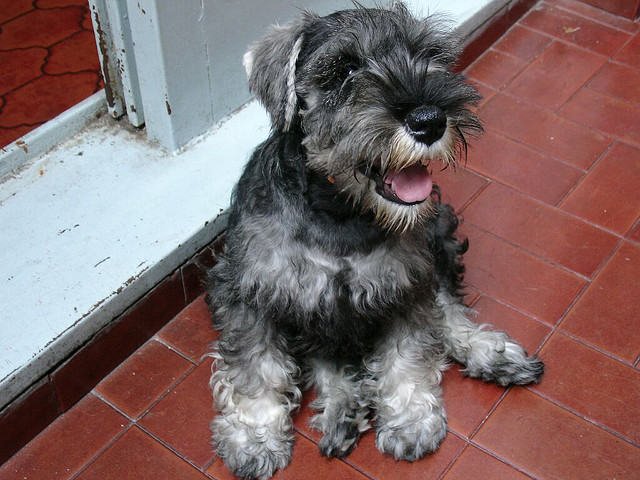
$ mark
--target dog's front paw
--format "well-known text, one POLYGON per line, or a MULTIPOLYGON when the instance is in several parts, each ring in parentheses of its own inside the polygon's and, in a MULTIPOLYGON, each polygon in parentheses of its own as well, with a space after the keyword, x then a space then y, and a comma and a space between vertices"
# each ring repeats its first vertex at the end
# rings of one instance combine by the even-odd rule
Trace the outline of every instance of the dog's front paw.
POLYGON ((545 369, 544 364, 536 355, 527 357, 524 353, 521 357, 515 360, 508 361, 503 364, 497 364, 493 372, 494 378, 492 380, 503 386, 512 385, 526 385, 532 383, 539 383, 545 369))
POLYGON ((231 422, 223 416, 219 416, 212 422, 213 436, 213 444, 218 454, 232 473, 238 477, 248 479, 266 479, 271 477, 276 471, 284 468, 290 463, 293 446, 293 434, 289 432, 274 432, 265 426, 254 429, 244 424, 236 422, 231 422))
POLYGON ((333 457, 342 458, 347 456, 354 448, 360 436, 360 430, 356 422, 349 422, 347 421, 334 426, 325 432, 319 444, 319 449, 322 455, 330 458, 333 457))
POLYGON ((447 432, 447 425, 445 416, 438 413, 432 413, 420 421, 403 425, 398 427, 381 424, 376 428, 376 446, 380 452, 393 456, 397 460, 404 460, 412 462, 418 460, 427 454, 435 452, 446 436, 447 432))
POLYGON ((501 344, 505 346, 493 350, 484 356, 483 361, 471 362, 467 363, 467 367, 463 372, 471 377, 480 378, 486 381, 490 381, 495 382, 502 386, 515 385, 524 385, 532 383, 539 383, 544 371, 544 364, 536 355, 528 356, 522 347, 514 341, 508 340, 501 344))

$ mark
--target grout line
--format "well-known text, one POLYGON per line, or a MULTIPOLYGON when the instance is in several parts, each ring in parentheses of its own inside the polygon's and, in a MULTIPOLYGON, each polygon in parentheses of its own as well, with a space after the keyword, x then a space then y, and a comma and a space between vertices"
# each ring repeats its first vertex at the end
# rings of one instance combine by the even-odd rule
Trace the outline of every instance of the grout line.
POLYGON ((582 338, 570 332, 563 330, 557 329, 556 332, 558 335, 562 335, 582 345, 587 348, 592 350, 618 363, 630 368, 634 369, 634 363, 629 362, 602 348, 597 346, 582 338))
POLYGON ((441 480, 445 477, 446 477, 449 472, 449 471, 462 455, 465 451, 466 452, 469 447, 469 439, 464 438, 462 439, 465 443, 464 447, 459 451, 457 455, 454 455, 453 459, 436 479, 437 480, 441 480))
POLYGON ((469 436, 468 441, 472 442, 475 436, 488 420, 490 417, 502 402, 512 388, 515 388, 512 386, 508 386, 501 395, 499 399, 494 403, 492 407, 472 432, 469 436))
POLYGON ((591 165, 587 169, 584 173, 582 177, 576 181, 572 187, 565 195, 556 205, 556 208, 561 209, 567 200, 576 189, 584 182, 587 177, 594 169, 604 158, 608 154, 612 151, 617 142, 616 140, 612 140, 610 144, 605 148, 591 165))
MULTIPOLYGON (((532 58, 528 60, 525 60, 514 55, 509 52, 502 50, 494 44, 491 48, 504 54, 527 63, 527 67, 529 66, 542 55, 545 51, 547 51, 553 43, 553 38, 546 36, 543 37, 547 39, 547 43, 541 47, 541 48, 538 52, 534 54, 532 58)), ((519 23, 518 23, 513 26, 518 26, 520 29, 525 27, 519 23)), ((533 33, 534 31, 530 29, 527 29, 528 31, 533 33)))
MULTIPOLYGON (((147 341, 155 341, 181 357, 189 362, 195 366, 198 366, 204 359, 207 355, 206 354, 198 361, 191 358, 184 353, 177 347, 173 345, 167 341, 158 336, 159 332, 147 341)), ((170 322, 166 324, 169 325, 170 322)))
MULTIPOLYGON (((122 430, 108 442, 91 458, 74 474, 70 478, 70 480, 77 478, 95 462, 99 458, 129 431, 135 424, 128 416, 124 415, 125 419, 129 421, 129 425, 122 425, 122 430)), ((91 392, 86 395, 93 395, 94 397, 107 404, 109 407, 114 408, 110 403, 106 402, 98 396, 91 392)), ((115 409, 116 412, 122 414, 121 410, 115 409)))
MULTIPOLYGON (((527 192, 520 190, 514 186, 499 179, 494 178, 476 170, 469 166, 462 167, 491 183, 495 183, 514 191, 520 195, 535 202, 578 221, 589 226, 602 231, 615 237, 620 240, 624 240, 638 244, 633 240, 625 237, 634 228, 635 224, 624 235, 589 220, 562 208, 563 204, 567 199, 584 180, 588 174, 592 171, 596 164, 600 162, 603 157, 611 151, 614 146, 621 142, 615 140, 602 152, 589 168, 589 170, 585 171, 559 160, 558 161, 583 173, 583 174, 561 199, 558 203, 554 205, 536 197, 527 192)), ((462 212, 485 189, 490 185, 486 184, 477 193, 457 211, 462 212)), ((496 130, 491 133, 499 133, 499 135, 510 140, 514 140, 509 137, 496 130)), ((545 152, 542 152, 553 160, 557 159, 545 152)), ((520 144, 531 149, 528 145, 515 140, 520 144)), ((640 219, 635 222, 640 224, 640 219)))
MULTIPOLYGON (((168 450, 173 453, 180 459, 194 468, 201 473, 205 473, 204 468, 199 466, 185 456, 185 455, 150 431, 141 425, 136 422, 135 426, 140 430, 157 442, 162 446, 168 450)), ((214 461, 217 457, 212 448, 211 452, 214 457, 214 461)), ((209 465, 214 462, 206 461, 204 465, 209 465)))
POLYGON ((486 228, 469 221, 465 221, 465 224, 468 225, 477 230, 509 245, 514 248, 539 260, 545 263, 588 283, 590 283, 591 279, 583 274, 570 269, 570 268, 563 265, 543 256, 542 254, 534 252, 518 244, 511 240, 502 237, 492 231, 486 229, 486 228))
POLYGON ((459 218, 459 226, 463 224, 467 223, 464 216, 464 210, 480 196, 489 186, 494 180, 478 172, 473 171, 471 172, 479 176, 487 182, 479 188, 472 196, 457 209, 456 214, 459 218))
POLYGON ((622 240, 614 247, 607 257, 604 258, 601 264, 593 273, 592 279, 587 282, 584 287, 575 297, 563 314, 556 323, 554 327, 554 331, 560 328, 569 313, 585 294, 589 288, 597 278, 616 253, 621 249, 624 244, 624 240, 622 240))
MULTIPOLYGON (((547 151, 527 143, 520 139, 502 131, 492 124, 488 124, 489 131, 493 134, 500 136, 530 150, 541 154, 568 167, 570 167, 583 173, 587 171, 589 167, 583 168, 577 165, 559 157, 547 151)), ((492 89, 497 93, 493 97, 486 102, 481 108, 485 108, 485 105, 490 102, 499 94, 512 100, 523 103, 528 107, 532 107, 543 112, 551 114, 558 118, 571 124, 579 126, 613 141, 615 137, 596 130, 591 127, 587 127, 560 116, 555 112, 525 101, 519 97, 509 92, 495 90, 495 87, 487 87, 492 89)), ((484 86, 488 86, 480 82, 473 77, 470 78, 474 81, 480 83, 484 86)))
POLYGON ((189 375, 198 367, 191 362, 192 366, 187 370, 168 387, 157 396, 156 397, 147 408, 140 413, 137 418, 131 417, 118 406, 112 402, 108 400, 96 389, 99 384, 88 393, 91 394, 102 400, 127 418, 136 423, 144 417, 175 389, 189 375))
POLYGON ((474 306, 482 298, 486 298, 491 300, 507 308, 516 312, 521 315, 526 317, 531 320, 540 325, 549 328, 553 328, 553 324, 539 317, 532 313, 526 311, 506 301, 486 292, 482 292, 474 303, 474 306))
MULTIPOLYGON (((640 140, 636 141, 632 139, 623 137, 611 132, 604 132, 596 127, 591 125, 570 119, 558 114, 558 117, 573 124, 597 133, 600 135, 614 140, 636 149, 640 149, 640 140)), ((640 110, 640 106, 626 102, 607 94, 595 91, 585 87, 585 89, 595 94, 618 103, 635 110, 640 110)))
POLYGON ((640 216, 636 221, 625 233, 624 239, 629 242, 633 243, 634 244, 639 244, 637 243, 639 242, 628 237, 637 226, 640 230, 640 216))
POLYGON ((441 474, 437 478, 437 480, 442 480, 447 474, 453 466, 463 454, 469 447, 469 440, 458 434, 452 430, 448 429, 448 433, 450 433, 463 441, 464 441, 464 445, 462 449, 456 454, 445 468, 441 474))
POLYGON ((526 476, 534 480, 538 478, 529 473, 520 466, 512 462, 489 450, 485 447, 476 442, 472 441, 469 444, 486 454, 490 456, 504 464, 516 470, 526 476))
POLYGON ((608 63, 608 60, 602 63, 579 87, 570 95, 566 99, 554 112, 557 116, 563 118, 560 114, 579 94, 605 69, 608 63))
MULTIPOLYGON (((612 99, 619 103, 623 104, 627 107, 631 108, 636 109, 640 108, 640 103, 634 102, 622 97, 617 96, 610 92, 602 92, 589 87, 590 86, 584 86, 584 89, 588 90, 593 93, 599 95, 612 99)), ((633 145, 639 145, 627 140, 626 139, 626 143, 629 143, 633 145)), ((624 139, 620 138, 621 141, 625 141, 624 139)), ((605 62, 605 66, 607 65, 605 62)))
MULTIPOLYGON (((544 36, 568 46, 574 47, 583 52, 587 52, 604 59, 610 59, 615 54, 607 54, 598 52, 590 49, 575 42, 572 42, 563 38, 555 36, 549 33, 531 26, 519 24, 521 27, 525 28, 530 31, 544 36)), ((632 38, 633 38, 633 35, 626 32, 622 32, 624 33, 632 38)), ((617 50, 616 54, 619 52, 617 50)))
POLYGON ((541 391, 525 386, 526 390, 562 409, 567 412, 608 433, 620 439, 634 447, 640 448, 640 444, 639 444, 595 420, 588 417, 584 414, 564 404, 541 391))
MULTIPOLYGON (((612 24, 607 23, 603 20, 600 20, 577 11, 571 9, 565 5, 555 5, 544 2, 546 4, 551 8, 555 8, 571 14, 588 20, 593 22, 610 28, 620 32, 628 34, 633 36, 633 33, 618 27, 612 24)), ((602 9, 597 9, 597 7, 592 7, 600 13, 608 14, 618 19, 622 19, 632 24, 635 22, 624 17, 607 11, 602 9)), ((582 0, 578 2, 585 5, 586 1, 582 0)), ((590 6, 587 2, 586 6, 590 6)))

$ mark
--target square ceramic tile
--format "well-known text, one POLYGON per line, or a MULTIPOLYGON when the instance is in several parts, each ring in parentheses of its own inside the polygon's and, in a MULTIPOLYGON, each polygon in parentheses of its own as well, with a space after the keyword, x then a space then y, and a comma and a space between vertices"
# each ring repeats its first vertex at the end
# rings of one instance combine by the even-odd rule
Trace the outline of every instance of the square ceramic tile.
POLYGON ((466 221, 524 248, 553 262, 590 278, 618 244, 618 238, 613 235, 546 205, 530 199, 509 188, 494 183, 485 189, 463 212, 466 221))
POLYGON ((545 49, 552 41, 549 37, 516 24, 500 39, 494 44, 492 48, 498 51, 508 54, 526 62, 530 62, 545 50, 545 49))
POLYGON ((94 457, 99 453, 128 426, 129 421, 99 399, 92 395, 88 395, 73 408, 59 418, 8 461, 0 467, 0 479, 12 479, 49 480, 53 478, 68 479, 77 473, 94 457))
POLYGON ((164 280, 87 344, 65 363, 53 372, 52 377, 61 408, 65 410, 85 395, 100 381, 143 344, 184 307, 184 296, 180 274, 174 274, 164 280))
POLYGON ((625 234, 633 227, 640 215, 640 157, 640 149, 622 144, 616 144, 602 159, 567 198, 560 206, 561 209, 595 224, 611 230, 621 235, 625 234))
POLYGON ((640 221, 636 222, 635 226, 627 233, 627 237, 628 239, 637 243, 640 243, 640 221))
POLYGON ((563 105, 584 85, 604 63, 605 59, 600 56, 561 42, 555 41, 520 73, 509 85, 505 91, 533 105, 555 111, 563 105))
POLYGON ((501 387, 496 384, 466 377, 462 372, 463 366, 454 363, 444 374, 442 386, 448 421, 448 426, 451 430, 468 439, 481 424, 495 405, 505 392, 505 388, 501 387))
POLYGON ((469 81, 476 89, 482 98, 479 102, 478 107, 479 107, 488 101, 497 91, 494 89, 475 80, 469 79, 469 81))
POLYGON ((594 77, 588 84, 589 89, 631 103, 640 104, 640 69, 633 68, 615 63, 609 62, 594 77))
POLYGON ((211 374, 211 360, 207 360, 193 371, 173 389, 144 416, 137 424, 170 447, 180 455, 199 467, 205 467, 215 457, 211 441, 211 432, 209 427, 214 415, 212 403, 212 395, 209 385, 211 374))
POLYGON ((496 89, 502 88, 526 66, 526 62, 494 50, 487 50, 482 56, 466 69, 465 73, 470 77, 496 89))
POLYGON ((631 480, 636 478, 640 467, 640 457, 638 448, 591 423, 523 388, 511 390, 472 440, 485 449, 537 479, 575 479, 586 480, 608 478, 631 480))
POLYGON ((208 477, 167 448, 136 427, 132 427, 83 471, 76 479, 80 480, 131 479, 157 479, 206 480, 208 477))
POLYGON ((115 406, 131 418, 137 418, 141 415, 163 394, 181 379, 194 365, 165 346, 155 341, 148 342, 136 352, 98 385, 95 390, 100 396, 115 406))
POLYGON ((569 312, 561 325, 561 329, 579 337, 621 359, 630 364, 634 363, 640 354, 640 320, 640 289, 633 287, 638 285, 638 272, 640 272, 640 247, 625 242, 609 261, 569 312))
POLYGON ((217 332, 213 329, 210 313, 202 295, 188 306, 175 318, 158 332, 157 337, 162 341, 197 363, 201 362, 204 356, 212 351, 213 345, 218 336, 217 332))
MULTIPOLYGON (((324 479, 366 480, 367 477, 340 459, 329 459, 320 455, 316 444, 301 435, 296 435, 291 463, 284 469, 277 472, 272 478, 276 480, 324 479)), ((236 479, 219 458, 205 471, 217 480, 231 480, 236 479)))
POLYGON ((640 404, 640 372, 561 334, 556 332, 545 345, 541 353, 545 361, 546 369, 542 382, 532 388, 583 416, 618 433, 636 444, 640 444, 640 422, 638 422, 638 408, 640 404))
POLYGON ((617 15, 632 19, 635 18, 639 4, 637 0, 582 0, 586 3, 605 10, 614 14, 617 15))
POLYGON ((640 128, 638 128, 638 120, 640 113, 640 105, 630 104, 610 96, 584 88, 569 102, 563 108, 561 112, 562 117, 627 142, 640 146, 640 128))
MULTIPOLYGON (((592 1, 588 0, 585 4, 581 1, 571 0, 546 0, 546 2, 565 10, 568 10, 596 21, 621 30, 631 33, 637 32, 640 27, 630 20, 606 11, 601 8, 597 8, 588 4, 595 5, 599 0, 592 1)), ((637 0, 622 0, 624 2, 631 3, 637 0)), ((616 0, 610 0, 616 2, 616 0)), ((605 2, 609 0, 604 0, 605 2)))
POLYGON ((552 205, 556 205, 572 188, 584 174, 580 169, 557 160, 548 155, 494 132, 490 127, 484 135, 470 145, 467 167, 472 170, 508 185, 533 197, 552 205))
POLYGON ((615 61, 637 68, 640 68, 640 34, 636 34, 620 51, 614 58, 615 61))
POLYGON ((529 12, 519 24, 551 35, 565 42, 573 43, 592 52, 607 56, 615 54, 630 38, 630 34, 565 10, 554 7, 541 2, 529 12))
POLYGON ((465 279, 473 287, 494 297, 501 301, 550 324, 556 324, 562 317, 577 295, 584 287, 585 281, 490 234, 483 232, 468 225, 464 225, 463 232, 468 235, 470 243, 469 251, 465 255, 466 272, 465 279))
MULTIPOLYGON (((457 212, 479 191, 487 184, 487 180, 473 172, 461 167, 450 167, 441 171, 437 170, 442 167, 431 164, 434 170, 433 175, 434 182, 441 188, 441 200, 452 205, 457 212)), ((464 158, 459 161, 464 161, 464 158)))
POLYGON ((530 105, 518 100, 501 94, 497 94, 479 110, 479 116, 486 124, 509 137, 584 170, 588 169, 601 155, 611 143, 610 139, 599 133, 577 123, 561 118, 549 111, 530 105))
POLYGON ((459 480, 480 479, 503 480, 528 480, 531 478, 510 466, 490 455, 473 446, 468 446, 442 479, 444 480, 459 480))

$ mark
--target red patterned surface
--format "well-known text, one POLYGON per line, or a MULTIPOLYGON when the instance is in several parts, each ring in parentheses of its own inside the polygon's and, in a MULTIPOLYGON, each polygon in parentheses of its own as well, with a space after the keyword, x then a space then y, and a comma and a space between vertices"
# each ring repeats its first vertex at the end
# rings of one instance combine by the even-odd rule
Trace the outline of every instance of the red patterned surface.
POLYGON ((0 0, 0 147, 8 144, 78 103, 102 88, 102 82, 87 0, 0 0))

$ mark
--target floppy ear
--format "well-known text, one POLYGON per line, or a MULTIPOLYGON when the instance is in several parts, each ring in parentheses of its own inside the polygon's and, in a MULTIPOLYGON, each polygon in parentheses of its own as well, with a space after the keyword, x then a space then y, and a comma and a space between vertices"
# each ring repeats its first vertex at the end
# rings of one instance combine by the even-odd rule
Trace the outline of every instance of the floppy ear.
POLYGON ((252 46, 244 56, 243 63, 247 72, 250 91, 259 99, 271 116, 273 128, 282 131, 288 131, 298 111, 298 103, 295 89, 296 71, 296 63, 304 41, 304 28, 314 15, 308 13, 280 27, 273 27, 264 38, 252 46))

